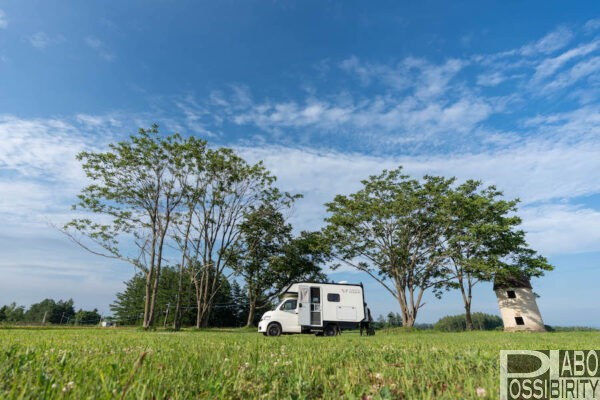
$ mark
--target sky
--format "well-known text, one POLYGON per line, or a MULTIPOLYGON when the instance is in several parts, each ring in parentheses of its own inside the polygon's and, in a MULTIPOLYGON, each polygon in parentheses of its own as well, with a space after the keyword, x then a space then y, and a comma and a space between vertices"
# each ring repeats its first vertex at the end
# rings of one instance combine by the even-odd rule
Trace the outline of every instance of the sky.
MULTIPOLYGON (((164 132, 204 137, 213 146, 231 146, 250 162, 264 161, 282 189, 305 196, 295 206, 291 221, 297 230, 322 228, 326 203, 336 195, 358 191, 361 179, 401 165, 414 177, 432 174, 479 180, 521 200, 519 212, 530 246, 548 258, 555 270, 532 282, 543 318, 550 325, 600 326, 597 292, 600 273, 600 2, 384 1, 143 1, 61 2, 0 0, 0 289, 0 305, 14 301, 27 306, 46 298, 74 298, 75 306, 109 313, 109 305, 135 271, 132 267, 85 253, 55 229, 72 217, 71 207, 86 180, 74 155, 83 150, 99 151, 156 121, 164 132)), ((330 279, 365 283, 366 296, 375 316, 400 311, 396 301, 369 277, 347 268, 330 273, 330 279)), ((460 295, 452 291, 439 300, 429 294, 416 322, 435 322, 439 317, 463 312, 460 295)), ((491 284, 476 287, 473 310, 499 314, 491 284)))

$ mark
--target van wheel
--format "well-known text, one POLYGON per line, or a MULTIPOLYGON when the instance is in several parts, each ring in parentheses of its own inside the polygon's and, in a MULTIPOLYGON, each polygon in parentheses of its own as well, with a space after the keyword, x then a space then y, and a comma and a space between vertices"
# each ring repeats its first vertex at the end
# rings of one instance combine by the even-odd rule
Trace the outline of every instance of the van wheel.
POLYGON ((267 332, 268 336, 280 336, 282 332, 281 326, 277 323, 270 323, 267 328, 267 332))
POLYGON ((337 326, 332 324, 330 324, 325 327, 324 334, 326 336, 335 336, 337 333, 337 326))

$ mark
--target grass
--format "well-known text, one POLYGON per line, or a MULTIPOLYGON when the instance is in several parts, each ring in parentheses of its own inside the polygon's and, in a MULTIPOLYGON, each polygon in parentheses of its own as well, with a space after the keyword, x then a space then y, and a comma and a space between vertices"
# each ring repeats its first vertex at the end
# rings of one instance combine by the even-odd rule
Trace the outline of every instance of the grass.
POLYGON ((593 349, 600 339, 600 332, 562 332, 537 334, 492 332, 450 333, 394 330, 379 333, 374 337, 360 337, 355 332, 332 338, 301 335, 270 338, 245 330, 224 330, 145 333, 135 329, 31 329, 0 329, 0 398, 31 399, 71 398, 76 399, 162 398, 181 399, 231 398, 236 399, 258 398, 273 399, 337 398, 366 399, 390 398, 423 399, 431 398, 466 399, 479 398, 499 398, 499 349, 593 349))

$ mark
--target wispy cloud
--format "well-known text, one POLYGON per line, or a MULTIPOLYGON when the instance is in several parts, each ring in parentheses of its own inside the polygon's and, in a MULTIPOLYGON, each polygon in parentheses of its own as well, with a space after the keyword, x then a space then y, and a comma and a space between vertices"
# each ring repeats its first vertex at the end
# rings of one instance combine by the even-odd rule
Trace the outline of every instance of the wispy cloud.
POLYGON ((40 31, 28 37, 29 43, 34 47, 38 49, 45 49, 51 46, 57 45, 65 42, 64 36, 60 35, 54 36, 50 36, 44 32, 40 31))
POLYGON ((325 216, 323 205, 339 193, 347 194, 359 189, 361 180, 384 169, 390 169, 402 164, 410 175, 418 177, 428 174, 455 176, 460 180, 473 178, 482 180, 486 185, 494 184, 503 191, 508 198, 520 198, 525 227, 530 233, 528 237, 534 247, 546 254, 591 251, 600 251, 600 233, 594 228, 596 222, 600 222, 600 212, 570 203, 579 197, 600 192, 600 183, 596 178, 596 172, 600 166, 600 158, 593 156, 600 153, 600 138, 591 136, 574 143, 557 140, 534 139, 522 146, 498 151, 440 156, 371 156, 358 153, 345 153, 307 148, 294 148, 278 146, 242 147, 237 149, 247 158, 254 161, 263 160, 278 178, 278 182, 285 190, 303 194, 305 198, 297 203, 294 224, 299 229, 314 229, 320 227, 325 216), (577 221, 588 218, 587 222, 578 226, 577 221), (564 224, 571 217, 571 222, 564 224))
POLYGON ((1 8, 0 10, 0 29, 6 29, 8 25, 8 18, 7 20, 6 14, 1 8))
POLYGON ((560 27, 533 43, 527 44, 520 49, 520 54, 527 56, 535 55, 540 53, 547 54, 554 52, 564 47, 571 42, 574 36, 570 29, 564 27, 560 27))
MULTIPOLYGON (((213 137, 218 136, 213 131, 208 129, 206 121, 210 119, 208 117, 211 113, 210 109, 205 106, 200 105, 192 96, 188 95, 181 99, 175 101, 175 105, 184 115, 185 126, 189 132, 209 137, 213 137)), ((210 122, 215 122, 214 117, 210 122)))
POLYGON ((85 42, 87 46, 96 51, 99 57, 106 61, 114 61, 116 55, 108 47, 103 41, 93 36, 89 36, 85 38, 85 42))
POLYGON ((584 31, 587 33, 592 33, 599 29, 600 29, 600 18, 596 19, 592 19, 586 22, 586 24, 584 26, 584 31))

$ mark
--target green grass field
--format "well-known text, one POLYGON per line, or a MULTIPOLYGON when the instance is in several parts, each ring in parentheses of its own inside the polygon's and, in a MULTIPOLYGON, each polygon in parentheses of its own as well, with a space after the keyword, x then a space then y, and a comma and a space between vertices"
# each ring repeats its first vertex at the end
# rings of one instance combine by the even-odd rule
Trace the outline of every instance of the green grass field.
POLYGON ((166 332, 143 332, 133 329, 0 329, 0 398, 19 399, 72 398, 76 399, 153 398, 161 399, 252 398, 278 399, 333 398, 365 399, 392 398, 420 399, 433 398, 499 398, 499 349, 594 349, 600 341, 600 332, 574 332, 534 334, 493 332, 445 333, 426 331, 379 331, 375 337, 361 337, 354 333, 345 333, 338 337, 316 337, 312 335, 300 335, 271 338, 252 332, 239 330, 166 332))

